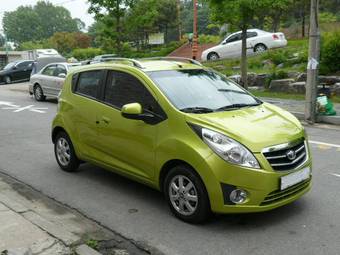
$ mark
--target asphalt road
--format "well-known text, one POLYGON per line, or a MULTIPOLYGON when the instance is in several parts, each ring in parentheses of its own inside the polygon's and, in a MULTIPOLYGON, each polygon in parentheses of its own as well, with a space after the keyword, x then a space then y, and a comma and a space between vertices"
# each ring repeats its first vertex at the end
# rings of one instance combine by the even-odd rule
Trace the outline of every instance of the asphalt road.
POLYGON ((307 254, 340 254, 340 130, 307 127, 310 139, 316 143, 311 144, 314 166, 312 191, 294 203, 269 212, 254 214, 216 216, 208 224, 196 226, 183 223, 172 216, 161 194, 151 189, 89 164, 82 165, 80 172, 72 174, 61 171, 55 162, 50 135, 50 125, 56 111, 56 101, 38 103, 26 93, 9 90, 10 86, 0 86, 0 171, 15 177, 51 197, 78 210, 84 214, 128 238, 145 243, 167 254, 183 254, 187 255, 210 254, 250 254, 254 255, 273 254, 307 254), (317 144, 321 142, 334 145, 317 144))

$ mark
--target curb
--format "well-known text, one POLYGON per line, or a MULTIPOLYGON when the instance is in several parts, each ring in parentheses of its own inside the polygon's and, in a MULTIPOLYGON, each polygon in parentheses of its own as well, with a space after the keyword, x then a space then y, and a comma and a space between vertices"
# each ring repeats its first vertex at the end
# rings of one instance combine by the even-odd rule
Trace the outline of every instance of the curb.
MULTIPOLYGON (((316 117, 317 123, 322 123, 336 125, 340 125, 340 116, 324 116, 320 115, 316 117)), ((294 116, 300 120, 305 120, 305 116, 304 113, 300 112, 291 112, 294 116)))

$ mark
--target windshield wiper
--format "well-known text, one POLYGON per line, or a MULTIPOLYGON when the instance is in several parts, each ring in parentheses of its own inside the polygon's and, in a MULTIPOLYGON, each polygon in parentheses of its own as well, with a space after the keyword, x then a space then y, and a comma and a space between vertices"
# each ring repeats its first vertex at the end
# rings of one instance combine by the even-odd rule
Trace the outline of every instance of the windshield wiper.
POLYGON ((237 109, 245 107, 257 106, 262 104, 262 102, 258 102, 260 103, 248 104, 233 104, 221 107, 215 110, 216 111, 221 111, 228 110, 237 109))
POLYGON ((179 110, 187 113, 209 113, 214 112, 214 110, 209 108, 203 107, 186 107, 188 108, 183 108, 179 110))

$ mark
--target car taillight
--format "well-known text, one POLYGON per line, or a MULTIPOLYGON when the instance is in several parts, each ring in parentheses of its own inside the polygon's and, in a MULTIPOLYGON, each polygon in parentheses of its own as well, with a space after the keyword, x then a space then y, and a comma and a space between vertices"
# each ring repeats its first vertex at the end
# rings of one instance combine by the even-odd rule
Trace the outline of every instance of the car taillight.
POLYGON ((273 34, 272 36, 274 40, 279 40, 279 36, 277 34, 273 34))

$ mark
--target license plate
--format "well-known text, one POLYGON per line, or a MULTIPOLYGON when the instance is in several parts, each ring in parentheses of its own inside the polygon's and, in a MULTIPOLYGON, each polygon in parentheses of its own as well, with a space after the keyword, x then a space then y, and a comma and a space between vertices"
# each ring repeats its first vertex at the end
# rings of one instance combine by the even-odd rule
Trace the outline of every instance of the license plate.
POLYGON ((303 169, 288 175, 281 177, 281 190, 283 190, 294 185, 310 178, 310 168, 305 168, 303 169))

